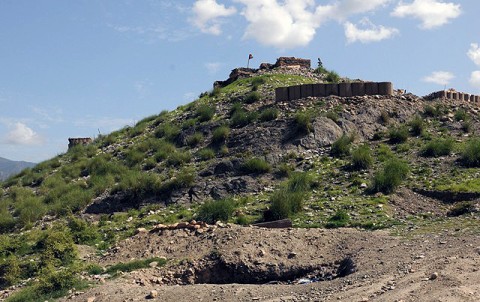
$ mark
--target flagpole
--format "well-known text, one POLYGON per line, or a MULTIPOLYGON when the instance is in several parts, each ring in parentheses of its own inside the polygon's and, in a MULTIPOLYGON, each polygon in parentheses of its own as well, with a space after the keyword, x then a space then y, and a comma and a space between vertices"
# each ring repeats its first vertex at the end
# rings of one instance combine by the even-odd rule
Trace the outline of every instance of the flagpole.
POLYGON ((249 56, 247 63, 247 70, 249 68, 249 64, 250 58, 249 56))

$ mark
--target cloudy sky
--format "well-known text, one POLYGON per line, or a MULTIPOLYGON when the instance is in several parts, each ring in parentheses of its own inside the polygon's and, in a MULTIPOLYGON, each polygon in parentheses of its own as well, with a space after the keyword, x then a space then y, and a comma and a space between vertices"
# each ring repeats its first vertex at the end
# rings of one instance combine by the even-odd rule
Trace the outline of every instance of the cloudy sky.
POLYGON ((211 89, 213 81, 226 79, 231 69, 246 65, 249 53, 253 54, 252 66, 257 66, 263 62, 274 62, 278 56, 293 56, 311 59, 314 68, 319 57, 325 66, 348 78, 378 81, 392 81, 396 86, 421 96, 445 87, 471 93, 480 93, 480 0, 199 0, 195 1, 151 0, 0 0, 0 157, 38 162, 66 151, 68 137, 92 137, 100 133, 105 134, 146 117, 192 101, 202 92, 211 89))

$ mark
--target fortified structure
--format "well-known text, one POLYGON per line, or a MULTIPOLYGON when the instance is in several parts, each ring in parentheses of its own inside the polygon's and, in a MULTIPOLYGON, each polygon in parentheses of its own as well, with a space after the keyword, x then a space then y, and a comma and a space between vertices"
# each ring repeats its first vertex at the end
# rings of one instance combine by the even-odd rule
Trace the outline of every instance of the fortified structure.
POLYGON ((393 95, 393 84, 390 82, 353 82, 349 83, 329 84, 310 84, 276 88, 275 93, 275 101, 288 101, 310 97, 326 97, 332 95, 343 97, 370 95, 386 95, 390 96, 393 95))
POLYGON ((476 103, 480 102, 480 96, 466 93, 458 92, 457 91, 453 89, 448 89, 450 90, 445 90, 434 92, 424 98, 427 99, 431 99, 429 100, 438 99, 446 99, 461 100, 469 102, 476 102, 476 103))
POLYGON ((224 87, 241 78, 246 78, 254 76, 260 70, 270 70, 278 68, 306 69, 311 69, 311 61, 308 59, 304 59, 292 57, 281 57, 277 59, 276 64, 262 63, 258 69, 250 68, 237 68, 232 70, 230 74, 228 79, 224 81, 218 81, 214 82, 214 88, 220 87, 224 87))
POLYGON ((69 141, 68 148, 69 149, 75 146, 80 145, 88 145, 93 142, 91 138, 69 138, 68 141, 69 141))

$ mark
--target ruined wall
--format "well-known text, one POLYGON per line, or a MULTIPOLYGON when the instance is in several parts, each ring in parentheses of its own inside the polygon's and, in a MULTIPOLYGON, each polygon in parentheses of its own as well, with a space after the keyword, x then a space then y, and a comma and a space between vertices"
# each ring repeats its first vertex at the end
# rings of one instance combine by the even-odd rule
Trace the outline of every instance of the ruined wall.
POLYGON ((343 97, 370 95, 393 95, 393 84, 390 82, 355 82, 351 83, 327 84, 311 84, 277 88, 275 91, 275 97, 276 101, 289 101, 309 97, 326 97, 332 95, 343 97))
POLYGON ((69 138, 68 140, 69 142, 68 147, 69 149, 75 146, 80 145, 87 145, 93 142, 91 138, 69 138))
POLYGON ((273 65, 273 68, 282 67, 297 67, 309 69, 311 68, 311 60, 292 57, 281 57, 279 58, 278 58, 275 65, 273 65))
POLYGON ((473 95, 452 90, 442 90, 444 91, 440 91, 434 92, 424 98, 427 99, 431 99, 429 100, 438 99, 445 99, 460 100, 470 102, 480 102, 480 96, 476 95, 473 95))

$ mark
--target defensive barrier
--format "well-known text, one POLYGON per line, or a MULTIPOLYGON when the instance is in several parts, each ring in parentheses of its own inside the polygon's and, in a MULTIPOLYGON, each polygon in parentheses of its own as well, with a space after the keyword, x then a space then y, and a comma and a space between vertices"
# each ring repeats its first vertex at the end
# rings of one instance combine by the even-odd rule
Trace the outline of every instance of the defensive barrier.
POLYGON ((299 85, 287 87, 280 87, 275 90, 275 97, 276 101, 288 101, 300 99, 308 97, 326 97, 332 95, 343 97, 347 97, 369 95, 393 95, 393 84, 390 82, 354 82, 350 83, 328 84, 313 84, 299 85))
POLYGON ((444 91, 439 91, 431 93, 431 94, 424 98, 431 99, 447 99, 460 100, 469 102, 473 102, 477 103, 480 102, 480 96, 466 93, 459 92, 451 90, 442 90, 444 91))

